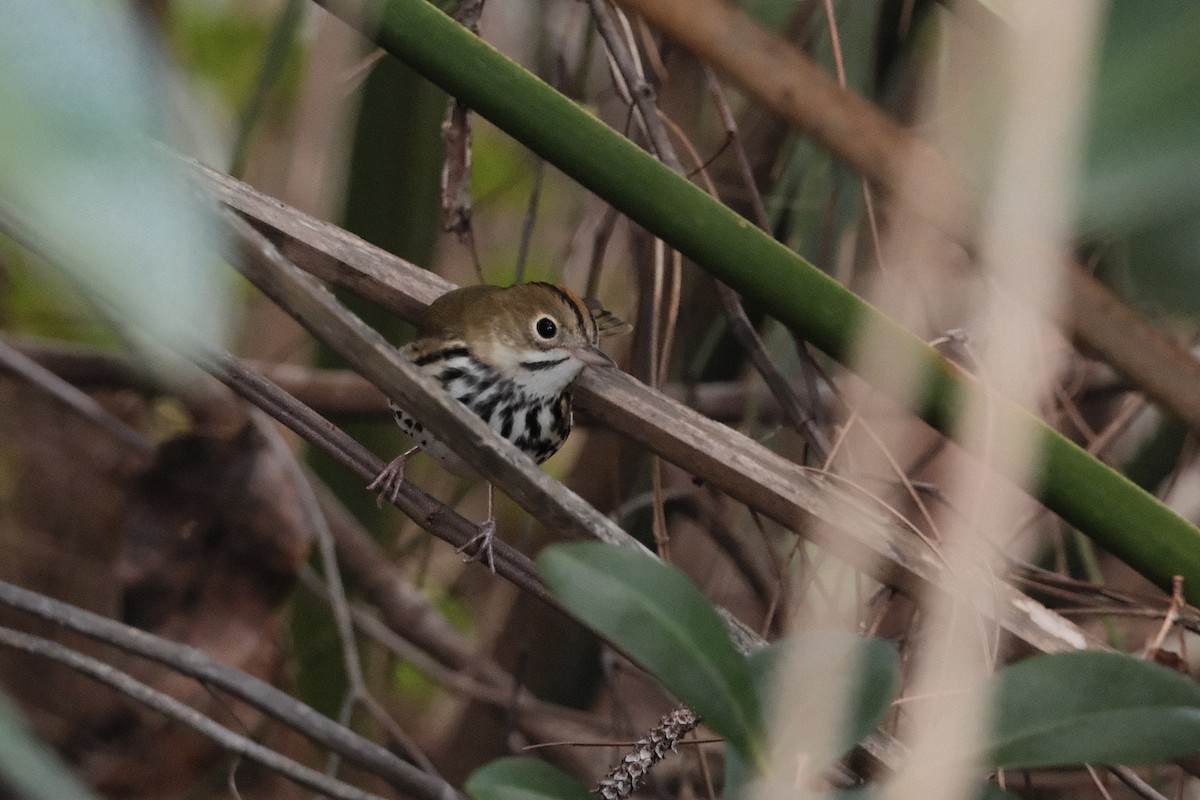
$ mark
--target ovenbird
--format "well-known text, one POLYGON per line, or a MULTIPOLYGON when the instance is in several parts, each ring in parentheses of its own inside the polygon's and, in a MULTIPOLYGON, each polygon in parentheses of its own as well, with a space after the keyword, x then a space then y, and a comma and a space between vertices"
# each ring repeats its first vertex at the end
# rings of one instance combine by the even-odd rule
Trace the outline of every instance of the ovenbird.
MULTIPOLYGON (((590 299, 585 303, 567 289, 548 283, 526 283, 509 287, 473 286, 450 291, 428 307, 419 326, 418 338, 401 349, 407 358, 488 424, 493 432, 512 443, 539 464, 558 451, 572 429, 571 384, 586 366, 615 367, 615 362, 598 347, 599 336, 624 333, 632 328, 590 299)), ((403 481, 406 461, 419 448, 459 477, 478 477, 474 470, 403 409, 390 402, 397 424, 415 440, 415 446, 392 461, 368 487, 394 500, 403 481)), ((493 487, 488 483, 488 516, 479 526, 479 533, 458 550, 473 560, 484 557, 493 571, 492 542, 494 534, 493 487)))

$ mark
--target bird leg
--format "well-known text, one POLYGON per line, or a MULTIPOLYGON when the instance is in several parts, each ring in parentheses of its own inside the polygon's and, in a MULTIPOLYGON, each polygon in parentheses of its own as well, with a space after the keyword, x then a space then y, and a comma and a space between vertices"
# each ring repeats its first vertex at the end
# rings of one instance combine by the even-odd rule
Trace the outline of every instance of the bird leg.
POLYGON ((366 487, 368 491, 378 491, 377 506, 381 507, 385 498, 394 504, 398 499, 400 488, 404 481, 406 462, 420 447, 415 446, 401 454, 387 464, 381 472, 366 487))
POLYGON ((464 564, 483 559, 493 573, 495 572, 493 546, 496 528, 494 513, 494 487, 488 482, 488 507, 487 518, 478 525, 478 533, 459 547, 455 548, 455 553, 469 553, 464 558, 464 564))

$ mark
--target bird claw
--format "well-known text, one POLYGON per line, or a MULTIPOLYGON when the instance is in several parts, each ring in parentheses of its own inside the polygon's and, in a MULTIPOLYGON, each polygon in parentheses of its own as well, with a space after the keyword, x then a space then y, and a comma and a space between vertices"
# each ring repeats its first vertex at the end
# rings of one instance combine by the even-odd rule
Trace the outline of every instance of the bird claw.
POLYGON ((462 545, 455 548, 455 552, 464 554, 464 563, 483 560, 487 565, 491 572, 495 573, 493 545, 496 529, 495 520, 490 517, 479 524, 477 534, 462 545))
POLYGON ((405 468, 408 454, 406 453, 389 462, 371 482, 366 487, 368 491, 378 491, 376 502, 377 507, 382 507, 385 498, 395 505, 399 497, 400 489, 405 479, 405 468))

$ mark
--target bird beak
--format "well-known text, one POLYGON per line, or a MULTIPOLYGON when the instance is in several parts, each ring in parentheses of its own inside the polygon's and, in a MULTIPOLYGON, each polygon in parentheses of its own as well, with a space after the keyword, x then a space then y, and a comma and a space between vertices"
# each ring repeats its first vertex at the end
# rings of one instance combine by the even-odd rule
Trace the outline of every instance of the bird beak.
POLYGON ((590 344, 585 347, 575 348, 572 349, 573 354, 580 360, 589 365, 597 367, 609 367, 616 368, 617 364, 611 357, 596 345, 590 344))

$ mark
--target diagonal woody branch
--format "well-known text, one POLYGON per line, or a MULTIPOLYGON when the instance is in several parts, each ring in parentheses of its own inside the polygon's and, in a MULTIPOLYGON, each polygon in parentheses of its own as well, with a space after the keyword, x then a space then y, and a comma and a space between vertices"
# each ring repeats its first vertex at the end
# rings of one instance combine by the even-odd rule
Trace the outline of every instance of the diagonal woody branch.
POLYGON ((379 334, 342 305, 331 292, 281 254, 267 238, 241 218, 226 212, 241 251, 234 260, 242 274, 323 341, 335 349, 359 372, 420 419, 435 436, 466 455, 486 479, 503 486, 508 494, 549 528, 580 539, 592 538, 640 550, 641 546, 605 516, 536 467, 534 463, 510 443, 493 435, 485 422, 447 395, 433 379, 419 371, 379 334))
MULTIPOLYGON (((576 401, 585 412, 782 524, 794 528, 811 515, 836 528, 839 534, 821 542, 840 556, 864 568, 882 582, 905 589, 924 583, 952 593, 957 589, 932 552, 905 527, 863 495, 815 471, 798 466, 739 433, 696 412, 616 371, 585 373, 577 383, 576 401)), ((333 225, 312 218, 229 177, 190 162, 195 179, 210 194, 249 219, 301 268, 409 318, 451 285, 416 266, 375 247, 333 225)), ((1039 651, 1057 651, 1091 646, 1081 629, 1007 586, 1000 585, 999 620, 1006 631, 1039 651)))

